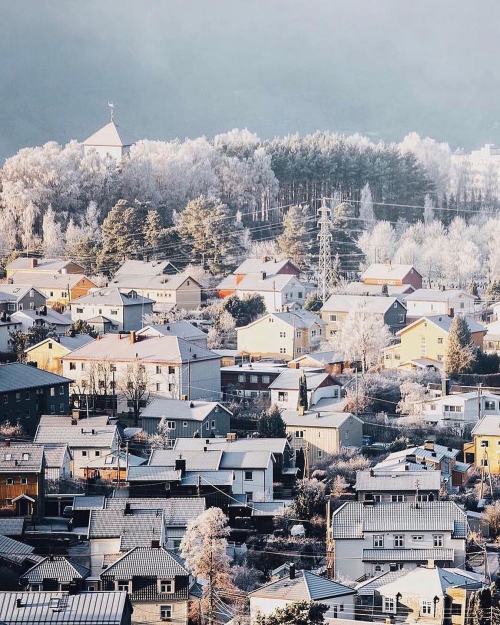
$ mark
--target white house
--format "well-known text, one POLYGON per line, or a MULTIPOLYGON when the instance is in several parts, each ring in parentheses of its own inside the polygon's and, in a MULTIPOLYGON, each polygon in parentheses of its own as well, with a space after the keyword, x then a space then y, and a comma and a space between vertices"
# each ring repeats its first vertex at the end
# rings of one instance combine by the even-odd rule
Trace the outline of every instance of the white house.
POLYGON ((111 288, 93 289, 86 295, 70 303, 72 323, 80 320, 88 322, 100 333, 127 332, 139 330, 144 326, 144 318, 152 313, 153 300, 141 296, 132 290, 127 293, 123 293, 117 287, 111 288))
POLYGON ((119 411, 127 411, 127 397, 123 389, 137 364, 143 366, 148 391, 176 399, 219 399, 221 391, 220 364, 220 357, 212 351, 172 335, 150 336, 138 335, 134 331, 129 335, 107 334, 62 357, 63 369, 73 381, 72 388, 74 392, 96 394, 101 393, 113 394, 113 377, 115 381, 119 411))
POLYGON ((412 569, 431 560, 440 565, 462 567, 465 563, 465 545, 468 529, 466 514, 456 503, 449 501, 435 501, 415 503, 399 502, 390 503, 346 502, 332 514, 332 531, 334 543, 335 575, 355 580, 363 576, 399 568, 412 569))
POLYGON ((322 399, 329 399, 340 401, 341 395, 341 384, 337 381, 328 373, 324 371, 286 368, 280 374, 269 386, 271 393, 271 403, 286 410, 296 410, 299 398, 299 390, 301 378, 305 376, 307 388, 308 404, 311 407, 316 404, 322 399))
POLYGON ((442 290, 421 288, 406 296, 407 315, 407 319, 415 320, 421 317, 437 315, 473 315, 475 311, 475 304, 476 298, 472 295, 460 289, 450 289, 442 290))
POLYGON ((462 393, 455 393, 431 399, 420 403, 417 408, 423 420, 427 423, 441 427, 454 427, 462 429, 467 425, 476 423, 483 416, 496 415, 500 415, 500 395, 497 395, 485 392, 478 393, 474 391, 462 393))
POLYGON ((44 306, 40 309, 36 310, 19 310, 11 315, 11 320, 20 323, 23 331, 27 331, 30 327, 42 327, 53 328, 57 334, 65 334, 70 328, 72 323, 71 319, 68 315, 60 313, 50 308, 44 306))
POLYGON ((148 325, 142 328, 137 332, 137 336, 176 336, 201 347, 207 348, 207 334, 197 327, 188 321, 184 320, 166 322, 165 324, 156 324, 148 325))
POLYGON ((9 316, 5 314, 5 319, 0 318, 0 353, 5 353, 12 352, 11 333, 22 329, 22 325, 20 321, 15 321, 9 316))
POLYGON ((325 604, 329 607, 325 615, 325 619, 341 619, 354 620, 354 599, 356 592, 353 588, 321 576, 307 570, 295 571, 295 566, 291 564, 288 576, 269 583, 249 593, 250 603, 250 624, 256 623, 258 616, 268 616, 279 608, 283 608, 295 602, 302 601, 325 604))
POLYGON ((97 153, 101 158, 112 158, 119 162, 124 156, 128 155, 130 148, 132 142, 123 138, 116 123, 111 118, 111 121, 84 140, 83 143, 84 154, 87 155, 93 152, 97 153))

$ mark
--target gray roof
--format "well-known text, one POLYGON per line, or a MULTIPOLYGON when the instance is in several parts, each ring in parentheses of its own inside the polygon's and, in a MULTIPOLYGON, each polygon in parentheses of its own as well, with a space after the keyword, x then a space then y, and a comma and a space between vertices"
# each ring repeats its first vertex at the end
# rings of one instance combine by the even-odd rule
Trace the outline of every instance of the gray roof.
POLYGON ((416 274, 421 275, 414 269, 413 265, 407 264, 383 263, 373 263, 365 270, 361 276, 362 280, 369 279, 386 279, 391 280, 398 279, 402 279, 413 270, 416 274))
POLYGON ((158 466, 141 465, 128 468, 127 477, 127 481, 131 482, 138 481, 140 482, 145 481, 163 481, 167 482, 174 481, 180 481, 181 477, 181 472, 175 470, 170 467, 158 466))
POLYGON ((134 576, 153 576, 170 579, 179 576, 188 576, 189 572, 184 566, 181 561, 174 553, 163 548, 163 547, 154 548, 150 547, 136 547, 131 550, 105 569, 101 575, 103 579, 111 578, 126 579, 130 579, 134 576))
POLYGON ((297 277, 291 274, 280 274, 269 276, 263 278, 259 275, 250 274, 245 276, 240 280, 234 275, 230 275, 226 277, 218 284, 217 288, 222 290, 225 289, 234 289, 238 291, 278 292, 285 288, 291 282, 300 283, 297 277))
POLYGON ((161 260, 147 261, 130 259, 123 262, 115 274, 115 276, 132 275, 136 276, 163 275, 166 273, 170 275, 169 270, 172 270, 175 274, 179 270, 168 260, 161 260))
POLYGON ((272 457, 272 452, 263 450, 261 451, 225 451, 223 454, 220 466, 221 469, 264 469, 268 467, 272 457))
POLYGON ((356 480, 355 489, 358 491, 411 491, 417 490, 424 491, 432 490, 439 491, 441 482, 441 472, 437 470, 413 472, 389 472, 385 474, 381 471, 377 471, 373 476, 370 471, 358 471, 356 474, 356 480))
POLYGON ((61 583, 68 583, 74 580, 86 578, 89 574, 89 569, 82 565, 62 556, 50 556, 45 558, 40 562, 36 564, 23 574, 21 579, 24 583, 33 584, 41 583, 46 579, 56 579, 61 583))
POLYGON ((67 453, 69 453, 67 445, 63 445, 59 446, 47 446, 43 448, 44 452, 46 468, 60 468, 63 464, 67 453))
POLYGON ((296 330, 299 329, 308 329, 315 325, 324 326, 324 321, 317 315, 305 310, 298 310, 291 312, 282 312, 270 313, 257 319, 246 326, 242 326, 236 330, 240 330, 244 328, 248 328, 261 323, 271 317, 273 317, 287 324, 296 330))
POLYGON ((255 590, 248 594, 252 597, 279 599, 290 601, 318 601, 335 597, 355 594, 355 590, 348 586, 320 576, 309 571, 304 570, 298 572, 294 580, 287 577, 274 581, 255 590))
POLYGON ((390 296, 397 296, 407 300, 406 295, 411 293, 415 290, 411 285, 407 284, 397 285, 367 284, 360 282, 350 282, 345 286, 344 291, 346 294, 357 295, 368 295, 373 296, 385 294, 382 290, 384 286, 387 288, 387 294, 390 296))
POLYGON ((205 509, 205 499, 197 497, 175 498, 135 498, 111 497, 106 499, 105 506, 107 510, 124 510, 128 503, 132 511, 144 510, 151 511, 162 510, 165 525, 169 527, 173 526, 186 527, 189 521, 199 516, 205 509))
MULTIPOLYGON (((423 321, 427 321, 432 323, 447 333, 449 332, 454 318, 447 315, 434 315, 432 316, 426 316, 418 319, 404 328, 401 329, 397 334, 399 335, 415 325, 423 321)), ((486 332, 486 327, 478 322, 473 318, 469 316, 464 316, 471 333, 480 332, 486 332)))
MULTIPOLYGON (((53 272, 55 273, 61 271, 69 265, 72 264, 79 265, 74 261, 70 260, 46 258, 36 258, 36 264, 35 271, 53 272)), ((32 269, 32 258, 23 256, 24 257, 18 257, 7 264, 6 269, 9 270, 32 269)))
POLYGON ((105 505, 106 499, 104 495, 96 495, 92 496, 75 496, 73 502, 73 510, 92 510, 96 509, 99 510, 103 509, 105 505))
POLYGON ((311 352, 297 357, 289 362, 295 363, 299 363, 303 360, 307 359, 316 360, 320 365, 324 365, 336 363, 340 363, 344 362, 345 358, 340 352, 332 351, 318 351, 316 352, 311 352))
MULTIPOLYGON (((39 425, 44 426, 58 427, 65 426, 71 426, 75 418, 69 415, 41 415, 39 422, 39 425)), ((87 429, 109 425, 109 415, 99 415, 97 416, 93 416, 86 418, 77 419, 77 424, 81 427, 87 429)))
POLYGON ((496 436, 500 435, 500 415, 493 415, 484 417, 477 422, 474 427, 472 431, 472 435, 489 435, 496 436))
POLYGON ((423 289, 418 289, 406 297, 406 301, 418 301, 441 302, 448 303, 450 299, 461 297, 474 300, 475 297, 461 289, 447 289, 443 290, 439 289, 435 289, 421 288, 423 289))
POLYGON ((312 371, 288 368, 282 371, 279 375, 269 386, 270 389, 291 390, 299 390, 299 381, 303 374, 305 373, 308 390, 316 390, 320 385, 329 380, 334 381, 331 375, 324 371, 312 371))
POLYGON ((175 336, 164 336, 142 337, 133 344, 128 336, 123 337, 118 334, 107 334, 76 350, 64 358, 68 360, 95 360, 100 358, 115 361, 141 361, 157 363, 181 363, 197 360, 204 360, 221 359, 213 351, 175 336))
POLYGON ((213 411, 231 414, 230 411, 223 407, 220 403, 212 401, 196 400, 187 401, 156 396, 152 400, 141 412, 141 419, 166 417, 170 419, 191 420, 201 422, 205 420, 213 411))
POLYGON ((333 533, 334 538, 362 538, 364 532, 425 531, 444 531, 452 533, 454 537, 465 538, 467 534, 467 521, 465 512, 458 507, 454 502, 444 501, 429 502, 411 503, 406 502, 390 503, 375 503, 374 505, 366 506, 359 502, 347 502, 333 513, 332 519, 333 533))
MULTIPOLYGON (((58 326, 64 326, 68 329, 71 325, 72 321, 66 314, 62 314, 48 307, 46 313, 42 314, 36 310, 25 309, 21 311, 16 312, 11 315, 11 319, 21 322, 23 317, 36 321, 37 320, 41 320, 48 324, 52 324, 58 326)), ((59 339, 49 339, 51 340, 61 342, 59 339)))
POLYGON ((280 271, 288 264, 293 265, 299 272, 299 270, 291 259, 260 258, 246 258, 233 272, 234 275, 259 274, 264 271, 268 275, 273 275, 280 271))
POLYGON ((384 314, 398 302, 400 306, 404 307, 400 300, 396 297, 384 296, 372 296, 354 295, 332 294, 320 310, 328 312, 343 312, 348 313, 352 311, 358 311, 362 313, 373 314, 384 314))
POLYGON ((314 405, 310 410, 301 415, 296 411, 283 411, 282 416, 284 423, 288 426, 297 426, 319 428, 339 428, 347 419, 355 419, 361 422, 361 420, 350 413, 329 411, 327 412, 321 412, 316 410, 314 405))
POLYGON ((83 304, 96 305, 123 306, 141 306, 145 304, 153 303, 153 300, 139 295, 132 290, 128 293, 124 293, 116 287, 108 287, 104 288, 96 288, 89 291, 87 295, 81 297, 73 301, 71 305, 79 306, 83 304))
POLYGON ((409 571, 398 580, 388 580, 378 588, 379 593, 384 596, 394 596, 399 592, 403 597, 409 595, 431 596, 443 596, 449 588, 465 586, 471 589, 475 588, 479 588, 485 584, 484 577, 480 574, 455 568, 430 567, 422 566, 409 571))
POLYGON ((33 556, 34 547, 13 539, 4 535, 0 535, 0 557, 1 559, 20 564, 28 560, 35 560, 40 556, 33 556))
MULTIPOLYGON (((23 298, 32 288, 28 285, 0 284, 0 301, 12 302, 16 302, 23 298)), ((38 293, 40 295, 45 298, 45 296, 42 292, 37 289, 35 289, 38 293)))
POLYGON ((39 473, 42 467, 44 451, 43 446, 23 443, 5 446, 0 447, 0 473, 10 473, 14 472, 25 473, 39 473))
POLYGON ((403 562, 424 562, 430 560, 450 562, 454 561, 454 550, 451 548, 412 548, 408 549, 363 549, 363 560, 377 562, 390 562, 394 561, 403 562))
POLYGON ((268 450, 274 454, 283 454, 289 444, 287 438, 240 438, 233 441, 229 441, 225 438, 178 438, 175 443, 174 447, 175 451, 198 450, 202 451, 205 446, 209 449, 221 449, 227 451, 249 451, 268 450))
POLYGON ((151 289, 160 291, 163 290, 176 290, 181 289, 182 285, 188 280, 201 287, 198 281, 187 272, 180 272, 175 274, 171 274, 151 275, 147 276, 141 275, 117 275, 111 280, 110 285, 116 285, 120 290, 135 289, 151 289))
POLYGON ((203 451, 204 450, 188 450, 181 452, 172 449, 168 450, 157 449, 152 451, 149 460, 148 465, 155 467, 168 467, 175 468, 176 460, 183 459, 186 461, 186 470, 191 471, 208 471, 217 470, 221 464, 221 459, 224 452, 219 449, 203 451))
POLYGON ((45 444, 60 444, 65 443, 71 448, 75 447, 100 448, 111 448, 116 438, 117 432, 117 425, 96 426, 78 425, 66 425, 59 427, 55 427, 52 425, 39 425, 35 435, 35 442, 45 444))
POLYGON ((69 384, 72 380, 31 366, 18 363, 7 363, 0 365, 0 393, 62 384, 69 384))
POLYGON ((11 277, 14 284, 34 286, 44 290, 50 290, 51 288, 67 290, 79 282, 84 279, 89 280, 83 273, 74 274, 76 273, 66 274, 41 272, 36 270, 29 272, 15 272, 11 277))
POLYGON ((157 511, 136 511, 131 514, 125 514, 124 510, 103 509, 105 510, 91 510, 90 515, 88 533, 89 539, 102 538, 121 538, 120 551, 125 551, 137 546, 150 547, 152 540, 162 540, 164 529, 164 522, 162 513, 157 511))
POLYGON ((24 532, 24 528, 25 520, 23 517, 7 517, 5 518, 0 518, 0 535, 13 536, 22 536, 24 532))
POLYGON ((359 583, 355 586, 358 596, 373 596, 376 590, 382 585, 396 580, 406 574, 406 570, 402 569, 398 569, 394 571, 388 571, 378 574, 373 577, 359 583))
POLYGON ((444 458, 455 459, 459 453, 459 449, 455 449, 434 443, 433 448, 431 449, 426 449, 424 445, 412 447, 392 453, 377 466, 383 466, 383 464, 391 464, 396 460, 403 461, 410 455, 415 455, 417 459, 431 459, 439 462, 444 458))
POLYGON ((184 486, 197 486, 199 483, 204 486, 210 485, 213 486, 233 486, 234 482, 234 475, 232 470, 218 470, 216 471, 205 470, 201 471, 188 471, 182 478, 180 483, 184 486))
POLYGON ((0 592, 0 624, 5 625, 32 625, 36 623, 68 625, 121 625, 128 601, 127 592, 84 592, 74 595, 64 592, 17 592, 0 592), (20 600, 21 607, 17 607, 17 600, 20 600))
POLYGON ((147 325, 137 332, 138 335, 165 335, 163 336, 172 335, 177 336, 186 340, 207 340, 207 334, 188 321, 184 320, 180 320, 162 324, 155 324, 147 325))

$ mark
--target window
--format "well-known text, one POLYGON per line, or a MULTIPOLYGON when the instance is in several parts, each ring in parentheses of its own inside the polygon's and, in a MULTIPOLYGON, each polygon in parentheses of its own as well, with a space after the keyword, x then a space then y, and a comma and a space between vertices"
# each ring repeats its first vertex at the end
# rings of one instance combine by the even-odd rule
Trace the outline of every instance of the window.
POLYGON ((240 374, 239 376, 238 374, 238 382, 243 383, 246 381, 246 376, 244 374, 240 374))
POLYGON ((20 392, 16 392, 15 397, 16 395, 16 400, 17 402, 21 400, 21 394, 20 392))
POLYGON ((161 580, 159 583, 159 589, 160 593, 173 593, 174 591, 174 587, 173 580, 161 580))
POLYGON ((485 410, 490 411, 495 410, 495 401, 487 400, 484 402, 484 406, 485 410))
POLYGON ((250 375, 250 383, 254 383, 252 384, 258 383, 258 376, 256 375, 250 375))
POLYGON ((22 454, 22 458, 24 461, 28 461, 30 458, 30 454, 26 452, 22 454))
POLYGON ((11 311, 15 311, 15 304, 13 303, 9 303, 8 306, 8 310, 11 311))
POLYGON ((288 392, 284 391, 279 391, 278 394, 278 400, 279 402, 283 402, 288 401, 288 392))
POLYGON ((302 333, 301 332, 299 329, 297 332, 296 330, 296 338, 301 338, 302 333))
POLYGON ((14 483, 14 479, 12 478, 7 478, 6 480, 6 484, 9 485, 13 485, 14 483))
POLYGON ((76 363, 74 362, 70 362, 69 365, 69 369, 72 370, 76 370, 76 363))
POLYGON ((396 302, 394 302, 393 307, 393 308, 397 309, 395 308, 398 308, 398 303, 396 302))
POLYGON ((337 321, 337 315, 335 314, 330 314, 329 316, 329 320, 333 322, 337 321))
POLYGON ((160 608, 160 619, 163 621, 171 621, 172 619, 173 612, 172 605, 161 605, 160 608))
POLYGON ((304 437, 304 431, 296 431, 295 434, 295 438, 299 438, 303 439, 304 437))
POLYGON ((266 375, 264 376, 262 376, 262 383, 265 384, 269 384, 270 382, 270 376, 266 375))
POLYGON ((173 383, 169 383, 168 386, 168 390, 169 392, 173 392, 174 390, 174 385, 173 383))
POLYGON ((11 459, 12 461, 12 454, 10 453, 8 453, 4 455, 4 460, 10 461, 11 459))
POLYGON ((215 420, 212 420, 211 423, 211 428, 212 430, 216 429, 216 424, 215 420))
POLYGON ((118 580, 116 583, 117 590, 120 591, 124 591, 129 592, 129 581, 127 580, 118 580))
POLYGON ((414 542, 419 542, 423 541, 423 535, 414 535, 413 534, 412 539, 414 542))
POLYGON ((322 450, 318 450, 317 455, 319 460, 320 459, 323 457, 323 453, 322 450))
POLYGON ((394 597, 384 597, 383 600, 383 610, 384 612, 395 613, 396 611, 396 601, 394 597))
POLYGON ((175 367, 173 366, 169 366, 168 369, 168 374, 170 375, 175 374, 175 367))
POLYGON ((112 310, 110 311, 111 315, 116 315, 114 316, 118 315, 118 310, 112 310))
POLYGON ((439 344, 443 344, 443 337, 438 337, 437 342, 439 344))
POLYGON ((253 500, 253 494, 250 490, 249 492, 245 492, 246 498, 247 498, 247 502, 252 502, 253 500))
POLYGON ((156 368, 156 374, 161 374, 161 366, 157 365, 156 368))
POLYGON ((25 478, 21 478, 20 483, 27 486, 28 482, 27 478, 23 477, 25 478))
POLYGON ((176 422, 174 421, 167 421, 166 423, 167 429, 172 430, 176 429, 176 422))
POLYGON ((245 471, 245 481, 252 481, 253 479, 253 472, 251 471, 245 471))
POLYGON ((380 564, 376 564, 378 565, 375 565, 374 570, 376 572, 381 572, 382 570, 382 566, 380 564))
POLYGON ((384 536, 382 535, 374 535, 373 538, 373 547, 376 548, 383 548, 384 546, 384 536))
POLYGON ((78 313, 83 313, 83 308, 78 308, 77 306, 76 311, 78 313))
POLYGON ((427 494, 418 494, 417 497, 417 501, 424 502, 426 502, 431 500, 433 499, 429 499, 429 495, 427 494))
POLYGON ((101 450, 96 450, 95 453, 95 457, 99 457, 101 452, 99 451, 101 450))
POLYGON ((87 456, 87 452, 86 450, 82 450, 81 455, 82 453, 82 457, 86 457, 87 456))
POLYGON ((183 428, 187 428, 188 427, 188 423, 187 421, 183 421, 183 428))
POLYGON ((105 464, 113 464, 113 460, 114 460, 113 456, 107 456, 105 459, 105 464))
POLYGON ((52 342, 49 342, 48 345, 48 349, 52 349, 53 347, 53 346, 52 342))
POLYGON ((40 584, 31 584, 30 588, 31 588, 32 591, 40 591, 41 587, 40 588, 40 584))
POLYGON ((392 495, 391 497, 391 501, 394 502, 404 502, 405 500, 405 496, 403 495, 399 495, 392 495))
POLYGON ((394 535, 394 547, 396 548, 400 548, 404 547, 404 535, 402 535, 396 534, 398 535, 394 535))
POLYGON ((443 535, 433 535, 433 543, 434 547, 442 547, 443 545, 443 535))
POLYGON ((51 397, 55 396, 55 387, 51 387, 50 390, 50 395, 51 397))
POLYGON ((421 615, 431 615, 432 613, 432 601, 424 600, 422 600, 421 605, 421 615))
POLYGON ((156 391, 160 391, 161 389, 161 383, 156 383, 156 391))
POLYGON ((462 613, 462 605, 460 604, 452 603, 451 608, 451 614, 454 615, 461 615, 462 613))

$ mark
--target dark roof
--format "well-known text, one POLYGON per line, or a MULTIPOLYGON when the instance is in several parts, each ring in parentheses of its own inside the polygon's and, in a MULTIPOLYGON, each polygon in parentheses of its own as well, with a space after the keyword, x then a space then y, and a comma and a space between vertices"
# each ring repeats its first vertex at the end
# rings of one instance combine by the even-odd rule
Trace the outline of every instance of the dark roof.
POLYGON ((42 445, 22 444, 5 446, 0 447, 0 473, 9 473, 16 472, 23 473, 27 472, 34 473, 41 472, 44 455, 44 449, 42 445))
POLYGON ((125 554, 115 562, 108 567, 102 574, 103 578, 113 577, 111 578, 129 579, 136 575, 145 576, 155 576, 169 578, 173 578, 177 576, 188 576, 189 573, 180 559, 173 553, 161 547, 156 548, 148 547, 136 547, 125 554))
POLYGON ((46 579, 56 579, 61 583, 68 583, 76 579, 84 579, 89 575, 90 571, 88 568, 82 565, 62 556, 50 556, 45 558, 40 562, 36 564, 23 574, 22 579, 25 583, 32 584, 41 583, 46 579))
POLYGON ((19 363, 7 363, 0 366, 0 393, 18 390, 48 386, 59 384, 68 384, 72 381, 67 378, 27 365, 19 363))
POLYGON ((0 534, 8 536, 22 536, 24 532, 24 528, 25 520, 23 517, 8 517, 6 518, 0 518, 0 534))

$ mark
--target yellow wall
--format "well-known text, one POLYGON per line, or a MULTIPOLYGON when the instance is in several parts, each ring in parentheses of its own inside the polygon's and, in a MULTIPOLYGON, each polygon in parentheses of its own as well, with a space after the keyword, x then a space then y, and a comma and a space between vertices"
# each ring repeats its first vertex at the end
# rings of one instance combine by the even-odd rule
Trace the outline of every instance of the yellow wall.
POLYGON ((483 459, 487 459, 489 468, 489 472, 493 475, 500 475, 500 435, 474 435, 474 447, 475 465, 477 468, 481 468, 483 459), (483 441, 488 443, 487 447, 482 446, 483 441))
POLYGON ((36 362, 38 368, 57 374, 62 375, 62 365, 61 358, 69 353, 68 350, 56 341, 47 341, 26 351, 27 361, 36 362), (51 343, 52 348, 48 348, 51 343))
POLYGON ((323 458, 327 455, 335 453, 339 450, 339 434, 337 428, 321 428, 307 427, 300 425, 286 426, 287 435, 289 435, 292 447, 295 450, 302 448, 305 452, 308 445, 309 453, 309 463, 315 463, 323 458), (304 433, 303 438, 294 436, 298 430, 304 433))

